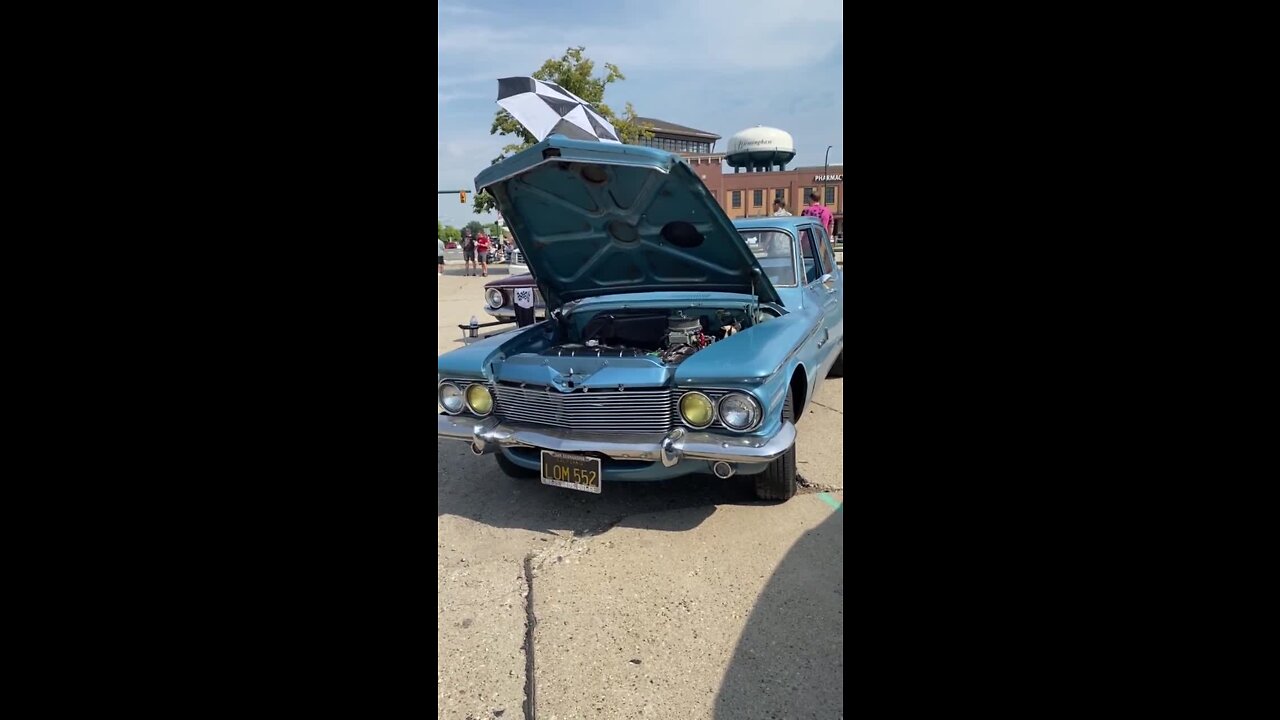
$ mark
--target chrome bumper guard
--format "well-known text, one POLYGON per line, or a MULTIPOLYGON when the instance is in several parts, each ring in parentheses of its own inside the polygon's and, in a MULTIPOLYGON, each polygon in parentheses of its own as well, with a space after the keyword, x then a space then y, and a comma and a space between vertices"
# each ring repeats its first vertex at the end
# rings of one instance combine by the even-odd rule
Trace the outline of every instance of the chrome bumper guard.
POLYGON ((627 460, 660 461, 667 467, 674 466, 683 459, 748 463, 770 462, 784 455, 795 444, 796 430, 792 422, 784 421, 781 430, 771 438, 733 436, 675 428, 665 433, 648 435, 570 432, 559 428, 505 423, 494 417, 480 419, 467 416, 456 416, 440 413, 438 417, 438 438, 469 442, 475 454, 495 453, 499 447, 531 447, 569 453, 600 453, 612 459, 627 460))

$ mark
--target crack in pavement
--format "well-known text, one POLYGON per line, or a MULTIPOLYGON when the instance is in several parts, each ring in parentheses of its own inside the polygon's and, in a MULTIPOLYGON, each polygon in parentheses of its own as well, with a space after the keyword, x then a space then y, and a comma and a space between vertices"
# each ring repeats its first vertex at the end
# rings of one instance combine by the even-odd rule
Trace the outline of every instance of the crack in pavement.
POLYGON ((814 404, 827 409, 837 413, 843 415, 843 411, 841 409, 837 409, 824 404, 815 400, 810 401, 814 404))

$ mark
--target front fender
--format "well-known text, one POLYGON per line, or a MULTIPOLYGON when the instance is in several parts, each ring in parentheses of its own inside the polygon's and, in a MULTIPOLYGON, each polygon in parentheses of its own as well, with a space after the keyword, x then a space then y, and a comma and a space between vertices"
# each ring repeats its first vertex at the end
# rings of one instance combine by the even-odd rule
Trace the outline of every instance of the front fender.
POLYGON ((456 377, 469 378, 480 375, 486 378, 490 377, 489 367, 493 361, 517 353, 531 351, 547 343, 548 326, 545 321, 511 332, 504 333, 473 342, 464 347, 453 350, 438 357, 438 376, 443 377, 456 377))
POLYGON ((689 385, 711 381, 756 384, 763 382, 786 370, 790 360, 819 327, 818 323, 810 321, 806 314, 798 312, 772 319, 717 342, 695 354, 679 365, 676 376, 678 385, 689 385))

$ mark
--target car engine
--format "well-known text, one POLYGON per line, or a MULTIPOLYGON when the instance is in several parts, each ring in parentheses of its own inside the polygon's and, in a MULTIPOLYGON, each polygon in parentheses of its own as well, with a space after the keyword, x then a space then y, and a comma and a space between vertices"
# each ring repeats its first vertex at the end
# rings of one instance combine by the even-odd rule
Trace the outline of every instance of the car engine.
POLYGON ((622 310, 597 314, 585 322, 580 332, 573 332, 577 325, 570 325, 566 332, 571 342, 558 343, 544 351, 544 355, 568 357, 650 357, 668 365, 675 365, 699 351, 744 329, 749 315, 739 310, 696 308, 663 312, 622 310))

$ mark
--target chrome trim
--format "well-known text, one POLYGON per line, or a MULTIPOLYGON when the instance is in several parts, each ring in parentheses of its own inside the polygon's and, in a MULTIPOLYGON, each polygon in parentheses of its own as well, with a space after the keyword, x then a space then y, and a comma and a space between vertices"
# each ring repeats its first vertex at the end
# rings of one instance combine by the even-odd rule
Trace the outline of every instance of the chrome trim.
POLYGON ((663 433, 625 435, 571 431, 550 427, 505 423, 494 417, 484 418, 438 414, 438 438, 472 443, 472 452, 483 454, 495 453, 499 447, 526 447, 572 453, 598 453, 612 459, 661 462, 667 467, 673 467, 682 460, 721 461, 732 463, 757 463, 770 462, 782 456, 795 445, 796 429, 792 422, 784 421, 780 430, 771 438, 755 436, 733 436, 714 433, 692 432, 679 428, 663 433))

